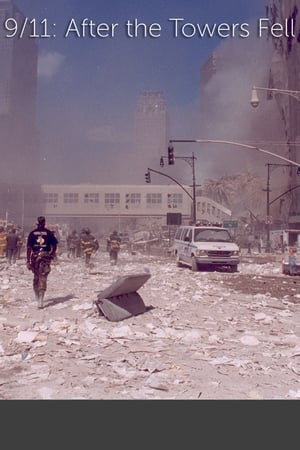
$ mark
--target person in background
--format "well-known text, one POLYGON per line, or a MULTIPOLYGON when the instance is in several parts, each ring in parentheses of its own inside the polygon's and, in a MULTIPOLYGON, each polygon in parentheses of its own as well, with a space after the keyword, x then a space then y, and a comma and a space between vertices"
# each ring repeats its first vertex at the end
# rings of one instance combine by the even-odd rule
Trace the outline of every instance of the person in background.
POLYGON ((118 255, 121 247, 121 239, 116 230, 114 230, 107 240, 107 247, 109 252, 110 260, 111 264, 113 265, 117 264, 118 259, 118 255))
POLYGON ((79 241, 80 243, 80 238, 76 230, 73 230, 67 237, 67 254, 68 258, 75 258, 77 255, 77 250, 79 241))
POLYGON ((24 231, 19 227, 17 227, 17 231, 16 231, 19 238, 18 242, 17 259, 19 259, 21 258, 21 254, 25 239, 24 231))
POLYGON ((76 249, 76 256, 77 258, 81 258, 82 254, 81 245, 81 241, 82 233, 78 233, 78 239, 76 249))
POLYGON ((94 254, 99 248, 99 243, 95 236, 91 233, 89 228, 86 228, 82 230, 81 237, 81 249, 83 254, 85 258, 85 262, 86 266, 90 265, 91 256, 93 252, 94 254))
POLYGON ((47 287, 47 278, 51 270, 51 262, 56 256, 58 241, 53 232, 45 226, 46 222, 45 217, 39 216, 37 219, 37 227, 30 232, 27 238, 27 258, 26 263, 28 270, 32 271, 34 275, 33 282, 33 288, 39 309, 43 308, 44 297, 47 287))
POLYGON ((106 250, 109 254, 110 250, 110 239, 111 238, 107 237, 106 242, 106 250))
POLYGON ((17 235, 16 230, 17 229, 13 228, 8 232, 6 239, 6 251, 7 261, 9 265, 17 263, 16 262, 17 256, 19 243, 20 239, 18 233, 17 235))
POLYGON ((6 249, 7 243, 6 241, 7 233, 2 225, 1 227, 0 225, 0 257, 5 257, 6 255, 6 249))

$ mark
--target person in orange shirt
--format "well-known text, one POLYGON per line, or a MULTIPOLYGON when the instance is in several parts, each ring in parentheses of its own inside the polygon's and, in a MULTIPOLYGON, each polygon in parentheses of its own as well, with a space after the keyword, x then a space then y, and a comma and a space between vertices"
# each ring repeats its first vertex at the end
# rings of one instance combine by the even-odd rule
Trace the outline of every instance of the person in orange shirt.
POLYGON ((85 259, 85 264, 88 268, 90 265, 91 259, 91 255, 96 252, 99 248, 99 242, 91 232, 89 228, 86 228, 82 230, 81 237, 81 249, 85 259))
POLYGON ((2 225, 0 228, 0 257, 6 257, 7 241, 7 233, 2 225))

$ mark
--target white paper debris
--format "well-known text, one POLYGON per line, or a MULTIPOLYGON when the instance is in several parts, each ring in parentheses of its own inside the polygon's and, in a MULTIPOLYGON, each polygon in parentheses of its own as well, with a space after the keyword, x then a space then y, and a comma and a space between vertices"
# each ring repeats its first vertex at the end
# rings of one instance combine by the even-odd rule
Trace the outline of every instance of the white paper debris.
POLYGON ((256 337, 247 335, 242 337, 241 336, 240 340, 244 345, 253 346, 259 345, 260 343, 260 342, 256 337))
POLYGON ((36 338, 38 334, 38 332, 30 331, 20 331, 18 334, 16 340, 15 338, 15 342, 20 343, 29 343, 33 342, 36 338))

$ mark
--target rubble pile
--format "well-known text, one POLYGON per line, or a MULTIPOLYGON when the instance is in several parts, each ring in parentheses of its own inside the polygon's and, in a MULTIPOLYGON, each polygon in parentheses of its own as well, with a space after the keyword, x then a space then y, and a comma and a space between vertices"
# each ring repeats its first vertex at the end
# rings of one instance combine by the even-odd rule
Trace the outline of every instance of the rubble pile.
POLYGON ((23 259, 11 266, 0 264, 0 399, 266 399, 270 398, 287 399, 300 398, 300 305, 299 281, 295 281, 293 290, 288 297, 275 296, 268 291, 268 274, 282 286, 283 278, 280 272, 280 264, 275 262, 266 265, 241 263, 239 273, 213 272, 193 272, 187 268, 178 268, 172 258, 128 253, 123 251, 117 266, 110 266, 108 253, 95 254, 92 267, 86 268, 82 259, 71 260, 60 257, 49 275, 44 309, 38 310, 32 291, 32 274, 26 269, 23 259), (148 309, 144 313, 116 322, 109 321, 104 315, 100 315, 94 303, 99 293, 106 289, 120 277, 142 272, 151 274, 150 278, 138 291, 148 309), (248 282, 255 285, 257 278, 266 276, 266 282, 260 284, 262 290, 253 294, 234 290, 234 279, 238 280, 246 274, 248 282))

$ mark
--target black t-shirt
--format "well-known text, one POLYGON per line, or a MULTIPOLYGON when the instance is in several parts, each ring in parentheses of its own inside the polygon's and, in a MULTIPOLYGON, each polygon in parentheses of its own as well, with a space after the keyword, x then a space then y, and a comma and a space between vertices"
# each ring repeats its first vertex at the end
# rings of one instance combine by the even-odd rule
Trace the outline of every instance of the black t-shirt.
POLYGON ((33 252, 44 251, 51 251, 52 248, 58 244, 58 243, 57 239, 52 231, 46 228, 41 229, 37 228, 36 228, 29 233, 27 240, 27 247, 31 248, 33 252))

